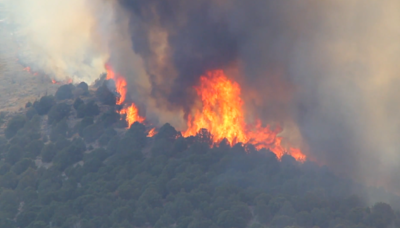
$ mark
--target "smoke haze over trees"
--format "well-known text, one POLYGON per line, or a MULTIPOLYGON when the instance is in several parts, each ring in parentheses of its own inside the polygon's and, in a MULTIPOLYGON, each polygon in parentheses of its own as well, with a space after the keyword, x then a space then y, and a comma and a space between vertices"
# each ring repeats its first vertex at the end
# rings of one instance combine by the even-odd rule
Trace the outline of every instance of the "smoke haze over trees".
MULTIPOLYGON (((105 62, 110 61, 120 73, 126 77, 129 85, 130 98, 145 110, 147 117, 160 126, 169 121, 179 129, 184 128, 184 119, 196 104, 196 98, 193 87, 207 70, 222 69, 241 85, 249 119, 262 118, 265 123, 276 122, 283 124, 285 137, 303 146, 308 156, 343 175, 348 175, 366 184, 383 186, 396 192, 400 191, 399 168, 399 93, 397 88, 398 76, 399 43, 398 22, 400 18, 400 3, 395 0, 375 1, 371 0, 281 1, 200 0, 196 1, 173 0, 67 1, 60 5, 50 0, 8 0, 14 18, 19 18, 18 27, 12 30, 21 41, 23 50, 28 45, 29 49, 22 58, 32 62, 49 74, 93 82, 104 69, 105 62), (70 19, 72 14, 76 15, 76 20, 70 19)), ((37 112, 44 115, 49 111, 45 106, 37 112)))
MULTIPOLYGON (((237 144, 231 147, 225 140, 211 148, 212 136, 204 129, 195 136, 185 138, 170 124, 162 125, 155 136, 148 137, 148 127, 137 122, 127 129, 125 121, 120 119, 115 104, 103 105, 100 98, 105 98, 94 91, 86 94, 67 99, 56 99, 52 96, 43 97, 17 115, 7 117, 6 128, 15 130, 0 139, 0 226, 7 228, 32 228, 43 227, 122 228, 145 227, 164 228, 168 227, 191 228, 239 228, 332 227, 369 228, 400 227, 400 212, 394 208, 400 201, 399 197, 390 198, 391 204, 383 203, 366 204, 365 197, 366 187, 348 179, 336 176, 326 167, 322 167, 313 162, 298 163, 293 157, 286 155, 279 161, 274 153, 265 149, 257 151, 252 145, 237 144), (32 110, 41 111, 44 104, 49 114, 29 116, 32 110), (75 104, 87 107, 80 118, 75 104), (52 113, 63 114, 63 118, 51 118, 52 113), (64 112, 67 106, 71 107, 68 112, 64 112)), ((59 88, 57 92, 61 98, 67 87, 74 93, 79 87, 68 85, 59 88)))

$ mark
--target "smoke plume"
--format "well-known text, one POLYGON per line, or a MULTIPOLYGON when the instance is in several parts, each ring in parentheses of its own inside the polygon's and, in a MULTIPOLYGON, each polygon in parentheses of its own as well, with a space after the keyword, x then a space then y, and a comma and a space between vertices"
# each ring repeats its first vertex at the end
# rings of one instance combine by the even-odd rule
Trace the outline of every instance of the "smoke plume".
POLYGON ((275 120, 293 126, 294 132, 299 132, 308 145, 310 157, 338 171, 374 185, 383 185, 398 191, 400 183, 395 174, 399 171, 399 99, 397 84, 398 80, 399 36, 398 23, 400 15, 400 3, 394 0, 374 1, 353 0, 349 1, 275 1, 203 0, 197 1, 121 0, 122 6, 130 12, 130 25, 134 51, 142 56, 151 82, 152 94, 160 104, 189 111, 195 101, 192 87, 198 83, 198 78, 208 70, 217 69, 233 70, 231 76, 241 83, 248 112, 263 117, 266 121, 275 120))
POLYGON ((398 25, 400 18, 400 2, 395 0, 331 0, 321 1, 313 0, 291 1, 253 0, 249 1, 233 0, 144 0, 96 1, 74 0, 56 3, 51 0, 13 0, 11 4, 20 25, 18 30, 29 48, 29 54, 35 65, 56 77, 69 77, 92 82, 104 71, 104 65, 107 60, 129 81, 131 99, 141 107, 145 107, 147 117, 160 124, 169 122, 178 127, 184 127, 184 117, 190 113, 196 104, 196 95, 193 89, 201 75, 210 70, 222 69, 241 85, 249 121, 256 117, 261 118, 267 123, 276 122, 284 126, 284 137, 303 145, 309 157, 343 174, 348 175, 372 185, 384 186, 398 192, 400 191, 400 181, 396 174, 400 169, 400 124, 398 60, 400 55, 400 32, 398 25))

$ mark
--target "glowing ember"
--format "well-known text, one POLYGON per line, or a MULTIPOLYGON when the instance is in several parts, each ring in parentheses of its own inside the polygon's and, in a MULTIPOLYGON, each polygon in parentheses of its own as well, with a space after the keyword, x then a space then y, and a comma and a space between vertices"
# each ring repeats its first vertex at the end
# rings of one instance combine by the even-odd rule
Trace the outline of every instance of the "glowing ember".
POLYGON ((201 110, 197 110, 193 116, 189 115, 187 124, 189 128, 181 134, 186 137, 196 135, 200 129, 207 129, 213 136, 214 143, 221 142, 225 137, 232 145, 239 142, 252 144, 258 149, 265 148, 270 150, 276 154, 279 159, 285 154, 291 154, 296 160, 303 161, 307 157, 298 149, 291 148, 287 149, 281 145, 282 138, 277 136, 282 131, 278 126, 275 130, 271 130, 269 126, 262 127, 260 120, 253 126, 246 124, 242 108, 243 102, 240 97, 241 90, 239 85, 235 82, 230 81, 225 75, 222 70, 215 70, 208 73, 200 78, 200 86, 195 88, 197 93, 201 100, 203 105, 201 110))
POLYGON ((31 69, 28 65, 28 67, 23 68, 23 72, 24 71, 31 73, 31 69))
POLYGON ((155 131, 155 128, 152 128, 148 133, 148 137, 152 137, 156 134, 158 133, 155 131))
POLYGON ((55 79, 51 79, 52 84, 58 84, 56 85, 63 84, 70 84, 74 81, 72 79, 68 78, 67 80, 63 82, 57 81, 55 79))
POLYGON ((24 68, 23 67, 23 71, 25 71, 29 73, 34 75, 35 76, 39 75, 38 74, 37 72, 33 72, 29 66, 24 68))

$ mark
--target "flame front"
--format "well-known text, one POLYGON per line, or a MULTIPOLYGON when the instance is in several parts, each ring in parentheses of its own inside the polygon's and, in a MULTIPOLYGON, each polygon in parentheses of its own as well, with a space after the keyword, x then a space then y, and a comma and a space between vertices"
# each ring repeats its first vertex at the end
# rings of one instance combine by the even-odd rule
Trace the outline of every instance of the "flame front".
POLYGON ((220 142, 225 138, 233 145, 239 142, 252 144, 258 149, 265 148, 270 150, 276 154, 279 159, 285 154, 290 154, 297 160, 304 161, 306 157, 300 149, 294 148, 285 149, 281 144, 282 138, 277 136, 282 130, 279 126, 275 130, 271 130, 269 126, 263 127, 259 119, 254 126, 246 124, 242 108, 243 102, 240 97, 241 91, 239 84, 228 79, 222 70, 216 70, 209 72, 200 78, 200 85, 195 88, 199 97, 202 102, 202 106, 201 110, 197 110, 193 116, 189 114, 187 123, 188 129, 181 134, 186 137, 195 135, 203 128, 207 129, 213 136, 214 143, 220 142))

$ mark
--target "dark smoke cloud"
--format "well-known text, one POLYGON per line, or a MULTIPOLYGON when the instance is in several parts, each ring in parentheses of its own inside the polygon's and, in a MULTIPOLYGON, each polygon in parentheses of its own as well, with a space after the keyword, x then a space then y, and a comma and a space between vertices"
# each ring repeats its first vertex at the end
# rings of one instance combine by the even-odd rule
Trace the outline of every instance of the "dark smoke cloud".
MULTIPOLYGON (((190 109, 193 101, 192 87, 197 83, 197 79, 208 70, 223 68, 230 64, 237 59, 239 43, 238 36, 231 31, 229 24, 226 18, 218 18, 214 16, 212 11, 215 7, 215 3, 211 1, 195 1, 191 2, 179 1, 122 1, 125 6, 133 11, 132 24, 134 49, 144 57, 149 62, 158 57, 158 53, 154 53, 154 48, 151 42, 154 30, 160 30, 165 31, 168 35, 167 41, 170 52, 168 57, 170 62, 177 71, 175 75, 169 75, 163 72, 163 75, 153 76, 152 85, 154 95, 166 97, 170 105, 178 106, 190 109), (165 85, 170 85, 166 92, 165 85)), ((149 69, 155 65, 150 65, 149 69)))
POLYGON ((400 125, 399 93, 393 83, 398 83, 399 36, 398 29, 400 2, 393 0, 375 1, 369 0, 287 1, 253 0, 249 1, 229 0, 198 0, 194 1, 174 0, 119 0, 129 15, 133 48, 142 58, 151 83, 152 95, 156 100, 158 106, 170 109, 190 110, 194 102, 193 87, 204 72, 215 68, 227 69, 234 68, 240 72, 231 75, 241 84, 248 109, 268 120, 294 122, 309 148, 309 155, 339 172, 373 184, 385 185, 398 190, 394 173, 399 171, 400 154, 398 141, 400 125))

